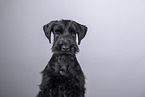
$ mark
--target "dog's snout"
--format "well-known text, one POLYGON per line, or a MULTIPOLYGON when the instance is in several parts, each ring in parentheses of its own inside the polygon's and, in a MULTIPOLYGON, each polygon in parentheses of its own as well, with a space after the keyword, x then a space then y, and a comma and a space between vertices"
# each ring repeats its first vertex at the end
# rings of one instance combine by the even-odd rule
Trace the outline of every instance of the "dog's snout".
POLYGON ((69 46, 63 45, 62 47, 62 51, 69 51, 69 46))

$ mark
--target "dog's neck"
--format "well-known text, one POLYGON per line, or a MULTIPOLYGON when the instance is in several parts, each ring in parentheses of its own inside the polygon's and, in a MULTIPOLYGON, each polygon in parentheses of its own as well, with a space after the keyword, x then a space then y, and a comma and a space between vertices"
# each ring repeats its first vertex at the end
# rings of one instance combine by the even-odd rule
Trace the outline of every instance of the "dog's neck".
POLYGON ((56 72, 57 72, 63 75, 63 74, 67 74, 65 73, 69 71, 69 67, 70 68, 74 67, 75 63, 77 60, 75 55, 61 54, 53 54, 52 59, 51 58, 52 62, 51 60, 53 66, 52 66, 55 71, 56 72))
POLYGON ((75 55, 65 54, 53 54, 53 59, 54 57, 55 62, 59 63, 61 65, 66 65, 70 62, 74 62, 72 61, 76 60, 76 56, 75 55))

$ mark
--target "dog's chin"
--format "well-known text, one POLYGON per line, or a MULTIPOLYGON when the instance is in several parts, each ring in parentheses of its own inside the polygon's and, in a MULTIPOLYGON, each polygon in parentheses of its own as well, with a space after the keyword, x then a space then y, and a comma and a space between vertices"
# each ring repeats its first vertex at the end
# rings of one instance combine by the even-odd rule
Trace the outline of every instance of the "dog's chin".
POLYGON ((76 53, 68 52, 62 52, 62 55, 74 55, 76 53))
POLYGON ((75 55, 76 53, 75 52, 65 51, 53 51, 54 54, 61 55, 75 55))
POLYGON ((52 50, 53 53, 59 55, 57 54, 64 55, 74 55, 78 53, 79 51, 79 49, 77 48, 72 48, 68 51, 64 51, 59 48, 57 48, 53 47, 52 50))

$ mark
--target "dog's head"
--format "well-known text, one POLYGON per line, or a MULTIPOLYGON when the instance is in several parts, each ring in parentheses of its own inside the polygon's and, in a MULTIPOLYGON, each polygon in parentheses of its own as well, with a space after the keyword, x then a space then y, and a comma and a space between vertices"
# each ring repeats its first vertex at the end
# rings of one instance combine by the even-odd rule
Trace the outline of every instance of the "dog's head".
POLYGON ((43 26, 43 29, 47 38, 48 38, 50 43, 51 43, 51 32, 53 32, 54 36, 54 42, 52 47, 52 51, 55 53, 60 54, 74 54, 79 51, 79 49, 76 42, 76 33, 78 36, 78 45, 79 45, 81 41, 85 36, 87 31, 87 27, 84 25, 82 25, 74 21, 68 20, 61 20, 59 21, 52 21, 49 23, 43 26))

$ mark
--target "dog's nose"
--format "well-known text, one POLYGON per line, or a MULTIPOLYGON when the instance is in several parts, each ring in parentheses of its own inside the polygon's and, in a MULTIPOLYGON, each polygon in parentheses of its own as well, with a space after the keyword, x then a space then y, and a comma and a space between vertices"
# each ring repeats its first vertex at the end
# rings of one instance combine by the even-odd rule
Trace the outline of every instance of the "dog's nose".
POLYGON ((62 51, 69 51, 69 46, 62 46, 62 51))

